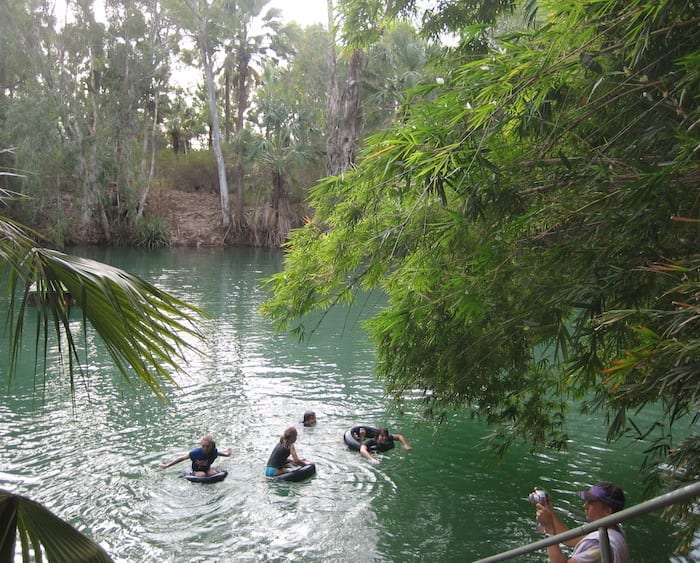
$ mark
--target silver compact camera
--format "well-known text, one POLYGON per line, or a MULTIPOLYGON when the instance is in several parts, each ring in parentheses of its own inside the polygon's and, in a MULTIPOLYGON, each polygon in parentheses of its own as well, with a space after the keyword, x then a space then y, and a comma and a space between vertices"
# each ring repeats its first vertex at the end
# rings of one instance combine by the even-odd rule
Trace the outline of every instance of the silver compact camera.
POLYGON ((544 505, 549 497, 548 493, 544 489, 536 488, 533 492, 528 495, 528 501, 533 504, 542 504, 544 505))

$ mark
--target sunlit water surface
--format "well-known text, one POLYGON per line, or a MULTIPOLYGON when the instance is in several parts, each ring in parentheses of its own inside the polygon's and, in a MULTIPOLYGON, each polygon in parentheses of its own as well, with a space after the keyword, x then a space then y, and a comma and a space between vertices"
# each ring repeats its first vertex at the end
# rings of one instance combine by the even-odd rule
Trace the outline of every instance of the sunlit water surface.
MULTIPOLYGON (((123 250, 73 249, 74 253, 120 266, 213 314, 201 328, 207 336, 202 356, 191 355, 186 376, 178 376, 179 389, 168 392, 169 402, 161 402, 142 388, 125 385, 89 331, 87 378, 78 378, 72 396, 66 375, 52 362, 45 377, 36 377, 32 354, 26 354, 18 377, 8 386, 3 372, 4 393, 0 397, 0 487, 34 498, 98 541, 117 562, 325 561, 471 561, 541 539, 534 531, 533 510, 525 498, 535 484, 548 488, 571 524, 583 522, 582 506, 574 492, 602 478, 617 481, 626 489, 631 504, 644 500, 636 474, 642 455, 628 444, 606 445, 601 420, 572 418, 570 454, 532 455, 525 449, 511 452, 501 464, 482 452, 480 440, 488 430, 458 415, 439 428, 421 419, 415 400, 401 414, 387 401, 373 375, 374 355, 359 325, 379 304, 379 298, 367 297, 353 311, 334 311, 305 343, 272 332, 271 323, 257 312, 265 294, 259 280, 281 269, 281 254, 270 251, 177 249, 149 253, 123 250), (230 471, 226 481, 211 485, 192 484, 178 477, 178 467, 160 471, 156 464, 190 451, 205 432, 213 434, 220 448, 233 447, 234 455, 218 464, 230 471), (317 463, 317 476, 303 483, 268 483, 261 474, 268 456, 284 427, 299 426, 298 452, 317 463), (343 431, 358 422, 387 427, 406 436, 414 450, 393 449, 374 467, 342 444, 343 431), (315 410, 319 425, 308 430, 300 425, 303 411, 315 410)), ((687 561, 672 555, 672 529, 653 514, 626 526, 634 562, 687 561)), ((546 561, 541 552, 518 561, 546 561)), ((81 334, 79 319, 72 326, 81 334)))

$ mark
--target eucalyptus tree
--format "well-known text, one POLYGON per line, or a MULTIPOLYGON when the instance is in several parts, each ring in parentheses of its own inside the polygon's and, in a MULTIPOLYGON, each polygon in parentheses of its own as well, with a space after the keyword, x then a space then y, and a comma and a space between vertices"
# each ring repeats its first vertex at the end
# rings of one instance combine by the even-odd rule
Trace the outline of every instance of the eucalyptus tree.
MULTIPOLYGON (((47 190, 46 179, 51 179, 50 186, 52 193, 63 187, 63 179, 81 184, 78 167, 79 161, 71 144, 71 136, 84 132, 78 121, 86 114, 78 98, 84 99, 83 92, 74 93, 75 85, 68 77, 76 69, 75 58, 67 37, 56 29, 58 24, 49 3, 31 3, 0 3, 0 16, 4 57, 5 61, 21 60, 22 68, 5 66, 8 87, 2 88, 7 95, 3 107, 3 146, 16 148, 11 154, 11 167, 33 171, 32 175, 23 176, 21 186, 16 177, 5 176, 6 184, 30 193, 35 197, 36 207, 41 210, 47 190)), ((87 202, 94 189, 82 182, 84 203, 82 220, 85 224, 90 218, 87 202)))
POLYGON ((220 39, 218 25, 222 16, 221 3, 216 0, 184 0, 190 12, 191 19, 181 12, 177 3, 173 4, 173 12, 183 25, 191 31, 197 44, 205 79, 208 96, 208 102, 210 113, 212 142, 216 160, 222 216, 222 224, 224 231, 230 227, 230 214, 229 191, 224 158, 222 148, 222 140, 217 101, 215 74, 216 53, 220 39))
MULTIPOLYGON (((5 126, 10 102, 17 93, 26 79, 26 74, 31 62, 29 54, 25 49, 19 48, 17 41, 16 26, 27 25, 18 19, 28 19, 25 11, 10 12, 10 6, 6 3, 0 3, 0 41, 4 47, 0 51, 0 136, 1 142, 6 143, 7 133, 5 126)), ((11 156, 5 153, 0 153, 4 157, 11 156)))
MULTIPOLYGON (((396 399, 422 389, 428 416, 463 407, 495 427, 489 445, 500 452, 519 439, 540 447, 565 448, 569 437, 565 416, 570 408, 603 413, 609 422, 609 440, 630 432, 649 456, 642 472, 650 483, 672 488, 700 479, 698 445, 700 294, 698 160, 700 30, 695 2, 641 0, 614 2, 540 1, 542 27, 485 41, 485 26, 464 27, 462 42, 445 57, 444 84, 433 84, 430 96, 417 96, 391 131, 368 138, 356 170, 322 181, 312 192, 315 219, 292 234, 284 271, 270 281, 274 294, 263 308, 281 327, 305 336, 307 312, 352 300, 360 288, 383 290, 389 305, 367 324, 376 344, 378 372, 396 399), (651 405, 652 424, 643 427, 633 415, 651 405), (475 57, 473 46, 490 49, 475 57)), ((697 528, 697 519, 688 506, 682 506, 682 542, 689 544, 697 528)), ((443 15, 462 10, 469 3, 445 2, 443 15)), ((434 12, 431 22, 434 27, 455 21, 434 12)))
POLYGON ((143 62, 145 80, 139 101, 142 114, 142 146, 138 182, 140 190, 135 218, 136 223, 143 217, 156 170, 156 152, 161 136, 159 125, 162 121, 161 108, 168 103, 168 94, 171 89, 168 83, 171 76, 170 63, 171 55, 180 39, 180 35, 165 16, 165 10, 160 0, 149 0, 145 5, 147 9, 147 29, 140 41, 140 58, 143 62))
POLYGON ((103 238, 109 241, 115 229, 139 219, 138 205, 145 200, 147 180, 143 140, 140 148, 135 139, 142 134, 144 140, 154 135, 156 93, 163 89, 168 77, 168 57, 163 45, 170 36, 162 24, 157 0, 131 1, 107 5, 106 13, 97 17, 91 2, 70 3, 64 20, 57 21, 50 2, 2 4, 4 23, 12 33, 4 45, 10 54, 21 53, 28 63, 6 106, 6 146, 16 146, 16 167, 35 173, 12 181, 16 188, 31 194, 40 202, 46 197, 59 199, 63 193, 79 198, 82 207, 81 228, 90 228, 97 224, 103 238))
POLYGON ((112 156, 109 112, 101 112, 106 65, 105 44, 107 37, 105 25, 96 19, 92 2, 76 3, 75 21, 66 25, 61 32, 64 49, 59 63, 63 67, 59 77, 59 95, 68 94, 68 104, 64 104, 65 99, 56 99, 56 104, 64 123, 63 135, 76 160, 76 176, 82 188, 82 216, 85 227, 91 222, 93 213, 97 215, 97 220, 107 240, 111 238, 109 221, 104 199, 106 169, 112 156))
POLYGON ((160 137, 158 126, 159 117, 158 113, 170 79, 170 53, 181 37, 164 16, 161 0, 129 0, 106 4, 104 18, 106 32, 104 38, 104 60, 98 93, 102 128, 109 140, 105 149, 109 157, 108 184, 105 207, 112 223, 122 229, 135 228, 143 216, 151 184, 155 171, 155 149, 160 137))

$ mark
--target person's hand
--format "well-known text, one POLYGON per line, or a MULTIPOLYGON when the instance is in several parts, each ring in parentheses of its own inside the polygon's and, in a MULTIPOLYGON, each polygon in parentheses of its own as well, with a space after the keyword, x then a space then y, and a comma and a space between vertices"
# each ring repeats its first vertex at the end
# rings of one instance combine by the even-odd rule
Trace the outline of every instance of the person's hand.
POLYGON ((403 446, 405 450, 412 450, 412 447, 409 445, 407 444, 403 446))
POLYGON ((168 467, 168 465, 164 463, 159 463, 158 466, 159 468, 164 469, 168 467))
POLYGON ((371 464, 376 465, 380 463, 380 460, 373 458, 369 459, 369 460, 371 464))
POLYGON ((232 448, 230 447, 226 450, 226 453, 229 457, 232 453, 232 448))
POLYGON ((554 518, 552 510, 552 504, 550 499, 547 499, 544 504, 536 503, 536 519, 542 526, 547 533, 554 534, 554 518))

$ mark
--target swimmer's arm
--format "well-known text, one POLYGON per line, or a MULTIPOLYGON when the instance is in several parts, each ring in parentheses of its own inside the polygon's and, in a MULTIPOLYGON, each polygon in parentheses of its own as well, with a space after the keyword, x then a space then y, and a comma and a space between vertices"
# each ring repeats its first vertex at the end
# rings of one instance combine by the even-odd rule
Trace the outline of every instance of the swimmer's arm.
POLYGON ((297 454, 294 446, 293 444, 290 448, 290 453, 293 460, 297 465, 301 465, 304 466, 308 464, 308 462, 304 459, 300 459, 297 454))
POLYGON ((160 463, 159 462, 158 467, 162 469, 168 468, 176 464, 186 460, 189 459, 189 453, 187 453, 169 462, 165 463, 160 463))
POLYGON ((393 438, 401 443, 404 449, 409 450, 413 449, 412 448, 408 443, 402 434, 392 434, 393 438))
POLYGON ((380 461, 373 457, 364 443, 360 447, 360 454, 373 464, 378 464, 381 462, 380 461))

